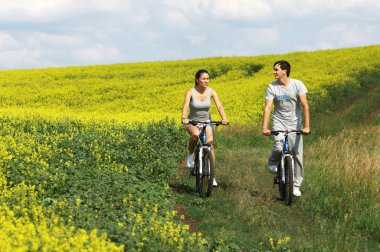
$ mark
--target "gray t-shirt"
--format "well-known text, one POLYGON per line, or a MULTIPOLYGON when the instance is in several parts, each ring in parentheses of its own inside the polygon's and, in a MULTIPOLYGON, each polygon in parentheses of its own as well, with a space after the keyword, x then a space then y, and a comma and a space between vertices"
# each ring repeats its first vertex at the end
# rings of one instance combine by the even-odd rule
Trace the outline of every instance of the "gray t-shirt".
POLYGON ((211 104, 211 88, 207 87, 206 92, 206 96, 205 100, 201 101, 197 98, 197 96, 195 88, 192 88, 192 96, 189 106, 190 104, 190 113, 188 117, 188 119, 192 120, 201 121, 206 121, 211 120, 209 111, 211 104))
POLYGON ((272 130, 293 130, 300 129, 302 125, 301 104, 299 98, 300 95, 304 95, 308 92, 306 87, 301 81, 294 79, 289 79, 289 85, 285 86, 281 86, 278 81, 274 81, 268 86, 265 97, 266 100, 273 100, 274 104, 274 110, 272 116, 272 130))

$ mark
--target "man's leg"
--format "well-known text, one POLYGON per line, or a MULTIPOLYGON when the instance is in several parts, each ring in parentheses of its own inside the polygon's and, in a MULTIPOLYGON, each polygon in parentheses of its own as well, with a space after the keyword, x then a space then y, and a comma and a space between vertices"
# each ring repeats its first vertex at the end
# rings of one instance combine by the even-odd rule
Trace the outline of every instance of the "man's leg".
POLYGON ((277 171, 277 167, 280 161, 281 161, 281 157, 283 146, 284 136, 281 134, 274 136, 274 144, 273 146, 271 155, 268 160, 268 168, 270 172, 275 174, 277 171))
POLYGON ((294 164, 294 186, 300 187, 302 183, 304 175, 303 166, 303 142, 302 135, 293 134, 289 134, 288 138, 290 146, 293 146, 292 152, 293 150, 294 164))

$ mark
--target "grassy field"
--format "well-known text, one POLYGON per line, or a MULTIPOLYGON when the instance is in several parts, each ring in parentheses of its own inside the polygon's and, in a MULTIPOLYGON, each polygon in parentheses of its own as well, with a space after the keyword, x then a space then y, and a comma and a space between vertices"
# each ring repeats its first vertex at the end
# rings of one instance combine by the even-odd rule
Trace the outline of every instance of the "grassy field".
MULTIPOLYGON (((198 230, 215 239, 223 239, 228 244, 236 244, 248 250, 255 248, 260 249, 258 244, 262 243, 264 248, 271 248, 269 241, 272 237, 275 242, 290 236, 290 240, 285 246, 293 251, 377 251, 379 247, 379 230, 380 226, 379 205, 379 172, 380 162, 378 138, 379 125, 373 125, 345 129, 333 136, 320 137, 316 140, 306 140, 305 155, 305 179, 302 189, 303 196, 290 207, 286 207, 278 199, 278 189, 273 187, 273 176, 267 171, 266 163, 272 141, 259 135, 260 129, 229 129, 232 138, 236 139, 233 148, 221 135, 219 141, 218 156, 217 177, 220 185, 214 192, 212 197, 204 201, 197 199, 193 189, 195 181, 186 174, 178 177, 178 197, 190 219, 189 223, 195 223, 198 230), (235 133, 250 139, 250 141, 236 137, 235 133)), ((276 248, 280 251, 282 245, 276 248)))
POLYGON ((273 251, 374 251, 380 250, 379 145, 380 111, 380 45, 357 48, 248 57, 209 58, 193 60, 25 70, 0 71, 1 106, 0 111, 0 221, 0 247, 5 250, 38 251, 44 249, 62 251, 273 251), (272 143, 270 138, 262 137, 260 127, 265 88, 272 80, 272 63, 279 59, 288 59, 292 65, 292 77, 300 79, 308 86, 313 134, 305 138, 305 179, 302 189, 303 196, 291 207, 285 207, 277 198, 277 189, 272 187, 273 177, 266 171, 266 162, 272 143), (193 85, 193 75, 201 67, 211 72, 211 86, 217 90, 230 121, 230 126, 218 129, 216 139, 218 187, 211 198, 201 199, 194 192, 194 182, 184 167, 178 165, 185 158, 187 135, 178 123, 185 90, 193 85))
MULTIPOLYGON (((380 85, 379 70, 358 77, 358 82, 370 88, 347 98, 337 97, 339 102, 331 100, 331 112, 319 113, 316 108, 312 108, 312 135, 305 137, 305 179, 302 189, 303 196, 290 207, 286 207, 278 198, 278 188, 273 186, 273 177, 267 170, 267 160, 272 144, 272 140, 261 135, 261 127, 235 125, 219 130, 217 137, 217 178, 220 185, 214 192, 212 197, 204 201, 197 199, 194 190, 194 179, 185 174, 179 173, 177 180, 178 197, 190 219, 189 223, 194 223, 194 228, 215 239, 222 239, 228 244, 234 244, 241 249, 249 251, 263 250, 280 251, 287 248, 293 251, 378 251, 380 247, 380 147, 379 143, 380 121, 380 85)), ((342 94, 341 90, 334 90, 329 94, 335 97, 342 94)))

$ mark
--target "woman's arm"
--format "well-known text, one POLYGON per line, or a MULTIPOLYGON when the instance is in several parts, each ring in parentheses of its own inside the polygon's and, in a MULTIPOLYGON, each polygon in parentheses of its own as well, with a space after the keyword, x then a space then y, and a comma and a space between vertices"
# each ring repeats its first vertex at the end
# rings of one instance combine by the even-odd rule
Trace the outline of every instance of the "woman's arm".
POLYGON ((222 119, 222 123, 224 124, 228 124, 228 120, 224 111, 224 109, 220 101, 216 91, 213 89, 212 88, 211 93, 212 97, 219 113, 222 119))
POLYGON ((189 120, 187 119, 189 107, 190 102, 192 94, 191 93, 191 89, 188 89, 186 92, 185 96, 182 110, 181 123, 184 124, 188 124, 189 122, 189 120))

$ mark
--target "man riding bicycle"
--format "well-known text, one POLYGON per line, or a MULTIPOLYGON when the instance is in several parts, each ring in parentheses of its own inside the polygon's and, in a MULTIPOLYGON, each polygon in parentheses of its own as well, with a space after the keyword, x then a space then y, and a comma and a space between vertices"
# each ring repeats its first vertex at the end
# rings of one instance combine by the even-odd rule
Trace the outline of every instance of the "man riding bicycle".
MULTIPOLYGON (((289 62, 282 60, 274 63, 273 68, 274 76, 276 80, 269 85, 266 91, 265 100, 265 104, 263 112, 263 135, 270 136, 272 132, 269 128, 269 121, 272 105, 274 102, 274 108, 272 116, 272 131, 283 130, 293 130, 302 129, 302 134, 310 134, 309 115, 309 108, 306 96, 308 91, 304 84, 300 81, 295 79, 289 78, 291 68, 289 62), (304 120, 304 127, 302 128, 302 119, 301 112, 303 112, 304 120)), ((302 135, 293 134, 288 137, 294 160, 294 182, 293 195, 299 197, 301 195, 300 187, 303 180, 303 142, 302 135)), ((268 161, 268 167, 270 172, 276 174, 278 165, 281 159, 284 137, 282 134, 274 135, 274 144, 271 155, 268 161)))

